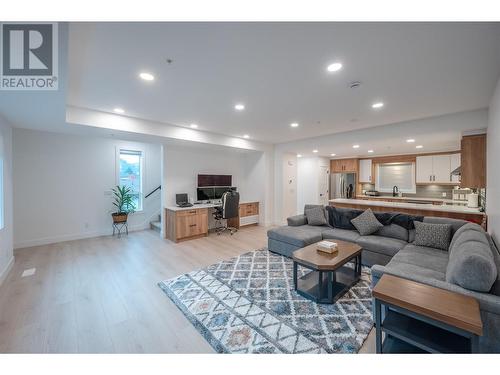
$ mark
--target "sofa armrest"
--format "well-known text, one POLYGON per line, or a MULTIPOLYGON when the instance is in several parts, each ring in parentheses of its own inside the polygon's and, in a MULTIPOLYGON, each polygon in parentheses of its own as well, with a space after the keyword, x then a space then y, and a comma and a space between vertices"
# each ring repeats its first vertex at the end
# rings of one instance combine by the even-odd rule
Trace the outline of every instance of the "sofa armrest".
POLYGON ((492 294, 477 292, 465 289, 457 285, 449 283, 445 281, 435 279, 401 272, 381 265, 375 265, 371 268, 372 276, 372 289, 385 273, 424 284, 470 296, 478 300, 481 310, 497 315, 500 315, 500 297, 492 294))
POLYGON ((305 215, 303 214, 299 214, 301 215, 298 215, 287 218, 287 222, 289 226, 299 226, 306 225, 307 223, 307 219, 305 215))

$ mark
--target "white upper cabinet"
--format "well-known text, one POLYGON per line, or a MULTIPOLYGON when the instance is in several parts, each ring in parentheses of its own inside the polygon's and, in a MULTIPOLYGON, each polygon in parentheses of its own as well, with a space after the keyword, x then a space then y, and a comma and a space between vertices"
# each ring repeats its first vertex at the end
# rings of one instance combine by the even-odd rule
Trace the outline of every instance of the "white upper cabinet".
POLYGON ((460 165, 460 154, 449 154, 447 155, 441 155, 419 156, 416 159, 417 168, 416 179, 417 185, 418 183, 449 184, 459 181, 455 176, 451 177, 451 172, 460 165))
POLYGON ((434 155, 433 158, 433 183, 451 183, 451 169, 450 155, 434 155))
POLYGON ((359 160, 359 182, 362 183, 372 183, 372 160, 370 159, 359 160))
POLYGON ((416 161, 416 183, 432 183, 433 171, 433 156, 417 156, 416 161))
MULTIPOLYGON (((450 155, 450 168, 451 172, 455 170, 457 168, 461 166, 461 154, 458 153, 450 155)), ((460 176, 456 175, 453 175, 452 178, 452 182, 457 183, 461 182, 460 181, 460 176)))

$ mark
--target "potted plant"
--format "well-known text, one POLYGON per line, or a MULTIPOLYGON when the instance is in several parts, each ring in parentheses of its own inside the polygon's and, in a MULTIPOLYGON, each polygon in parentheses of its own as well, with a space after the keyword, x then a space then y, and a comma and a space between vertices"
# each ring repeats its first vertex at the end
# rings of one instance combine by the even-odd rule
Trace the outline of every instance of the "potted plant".
POLYGON ((133 201, 133 196, 131 193, 131 188, 126 186, 117 186, 111 190, 113 191, 114 197, 113 205, 116 207, 117 211, 112 213, 113 223, 123 223, 127 222, 128 214, 133 213, 136 207, 133 201))

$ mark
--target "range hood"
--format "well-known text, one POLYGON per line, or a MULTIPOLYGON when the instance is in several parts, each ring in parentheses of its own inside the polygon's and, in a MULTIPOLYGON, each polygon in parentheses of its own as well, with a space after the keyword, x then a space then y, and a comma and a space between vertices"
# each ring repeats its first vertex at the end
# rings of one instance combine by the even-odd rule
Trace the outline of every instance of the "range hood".
POLYGON ((450 173, 453 176, 460 176, 461 174, 461 166, 459 166, 450 173))

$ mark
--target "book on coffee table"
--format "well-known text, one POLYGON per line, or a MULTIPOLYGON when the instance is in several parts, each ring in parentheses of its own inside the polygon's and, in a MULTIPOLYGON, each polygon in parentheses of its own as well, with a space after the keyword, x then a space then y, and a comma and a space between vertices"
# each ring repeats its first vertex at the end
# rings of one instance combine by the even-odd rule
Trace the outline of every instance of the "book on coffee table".
POLYGON ((325 241, 325 240, 317 243, 317 250, 323 252, 331 254, 338 252, 337 246, 338 246, 336 242, 329 241, 325 241))

